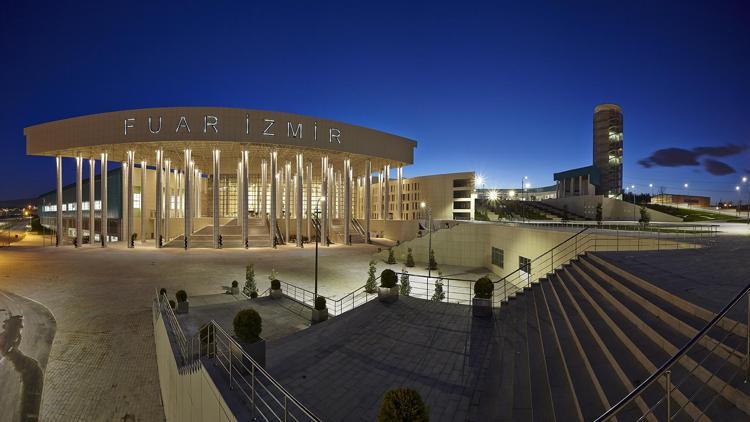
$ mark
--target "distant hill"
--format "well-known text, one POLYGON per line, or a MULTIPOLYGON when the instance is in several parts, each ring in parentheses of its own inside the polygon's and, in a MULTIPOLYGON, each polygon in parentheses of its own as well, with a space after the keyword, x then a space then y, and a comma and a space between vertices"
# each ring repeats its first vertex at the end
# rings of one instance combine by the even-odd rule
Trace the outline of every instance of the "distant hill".
POLYGON ((20 198, 22 199, 0 200, 0 208, 20 208, 24 207, 29 204, 36 204, 36 198, 20 198))

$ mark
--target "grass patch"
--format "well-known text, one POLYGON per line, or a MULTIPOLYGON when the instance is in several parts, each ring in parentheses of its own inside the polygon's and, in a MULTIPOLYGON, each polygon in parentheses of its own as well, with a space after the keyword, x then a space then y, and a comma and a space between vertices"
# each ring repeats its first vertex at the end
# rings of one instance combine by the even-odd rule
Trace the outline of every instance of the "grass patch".
POLYGON ((646 207, 660 212, 682 218, 684 222, 711 222, 726 221, 730 222, 741 221, 745 221, 741 218, 703 210, 684 208, 679 208, 670 206, 655 204, 647 204, 646 207))

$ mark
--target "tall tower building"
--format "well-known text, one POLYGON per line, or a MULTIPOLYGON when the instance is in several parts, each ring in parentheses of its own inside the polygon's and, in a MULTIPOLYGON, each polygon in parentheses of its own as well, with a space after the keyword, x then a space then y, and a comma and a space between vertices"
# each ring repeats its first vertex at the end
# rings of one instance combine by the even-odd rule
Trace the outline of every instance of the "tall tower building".
POLYGON ((593 122, 593 163, 599 170, 601 174, 600 184, 597 193, 609 197, 621 197, 623 192, 622 186, 623 130, 623 117, 621 107, 615 104, 600 104, 595 107, 593 122))

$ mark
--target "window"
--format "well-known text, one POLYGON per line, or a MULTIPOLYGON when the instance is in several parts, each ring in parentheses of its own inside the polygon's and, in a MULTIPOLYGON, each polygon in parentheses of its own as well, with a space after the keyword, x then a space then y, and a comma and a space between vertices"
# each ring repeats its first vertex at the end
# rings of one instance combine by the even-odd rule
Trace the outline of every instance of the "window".
POLYGON ((90 203, 87 201, 82 203, 82 210, 87 211, 90 209, 90 203))
POLYGON ((133 195, 133 208, 136 209, 140 209, 141 207, 141 192, 140 187, 135 187, 133 195))
POLYGON ((101 210, 101 200, 95 200, 94 207, 95 205, 95 210, 101 210))
POLYGON ((454 188, 465 187, 470 187, 471 183, 471 179, 454 179, 453 182, 453 186, 454 188))
POLYGON ((471 202, 469 201, 454 201, 454 209, 467 209, 467 210, 471 208, 471 202))
POLYGON ((471 191, 469 190, 460 190, 458 191, 454 191, 453 194, 453 198, 471 198, 471 191))
POLYGON ((526 273, 531 273, 531 261, 530 259, 525 257, 519 256, 519 270, 520 270, 526 273))
POLYGON ((492 264, 497 266, 501 268, 504 268, 504 250, 493 247, 492 248, 492 264))

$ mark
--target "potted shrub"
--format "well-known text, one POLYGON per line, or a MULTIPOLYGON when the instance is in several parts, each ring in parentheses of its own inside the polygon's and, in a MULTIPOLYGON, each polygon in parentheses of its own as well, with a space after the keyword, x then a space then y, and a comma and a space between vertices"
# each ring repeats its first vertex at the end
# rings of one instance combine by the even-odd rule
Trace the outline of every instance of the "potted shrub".
POLYGON ((397 285, 397 277, 394 271, 386 269, 381 272, 381 282, 378 291, 378 297, 380 301, 390 303, 398 300, 399 293, 399 289, 397 285))
POLYGON ((313 323, 316 323, 324 321, 328 319, 328 312, 326 304, 326 298, 322 296, 316 296, 314 303, 314 308, 312 311, 312 317, 311 319, 313 323))
POLYGON ((414 259, 412 254, 412 250, 411 248, 407 248, 407 252, 406 263, 405 262, 406 267, 414 267, 415 265, 414 259))
POLYGON ((183 290, 178 290, 175 295, 177 302, 175 312, 179 314, 184 313, 188 313, 189 309, 189 303, 187 297, 187 293, 183 290))
POLYGON ((271 280, 271 285, 270 296, 274 299, 278 299, 282 297, 283 295, 282 293, 280 281, 276 279, 272 279, 274 280, 271 280))
POLYGON ((375 277, 376 271, 376 262, 373 260, 369 261, 368 276, 365 286, 366 293, 375 293, 377 290, 376 275, 375 277))
MULTIPOLYGON (((262 330, 262 319, 258 312, 251 308, 238 311, 233 320, 234 338, 246 353, 261 366, 265 366, 266 345, 265 340, 260 337, 262 330)), ((240 350, 233 345, 232 356, 243 364, 237 366, 239 372, 243 372, 250 369, 251 365, 246 359, 240 350)))
POLYGON ((488 277, 484 276, 476 281, 474 285, 474 296, 472 300, 472 312, 475 317, 489 317, 492 313, 492 304, 491 299, 494 288, 494 284, 488 277))
POLYGON ((233 280, 231 284, 230 294, 234 295, 238 295, 239 294, 239 290, 238 283, 236 280, 233 280))
POLYGON ((416 390, 408 388, 398 388, 387 391, 384 395, 382 403, 377 418, 377 422, 426 422, 429 420, 427 408, 416 390))
POLYGON ((245 283, 243 287, 243 293, 247 296, 252 297, 253 292, 255 292, 255 297, 257 297, 257 288, 255 280, 254 268, 253 264, 246 265, 246 278, 245 283))

